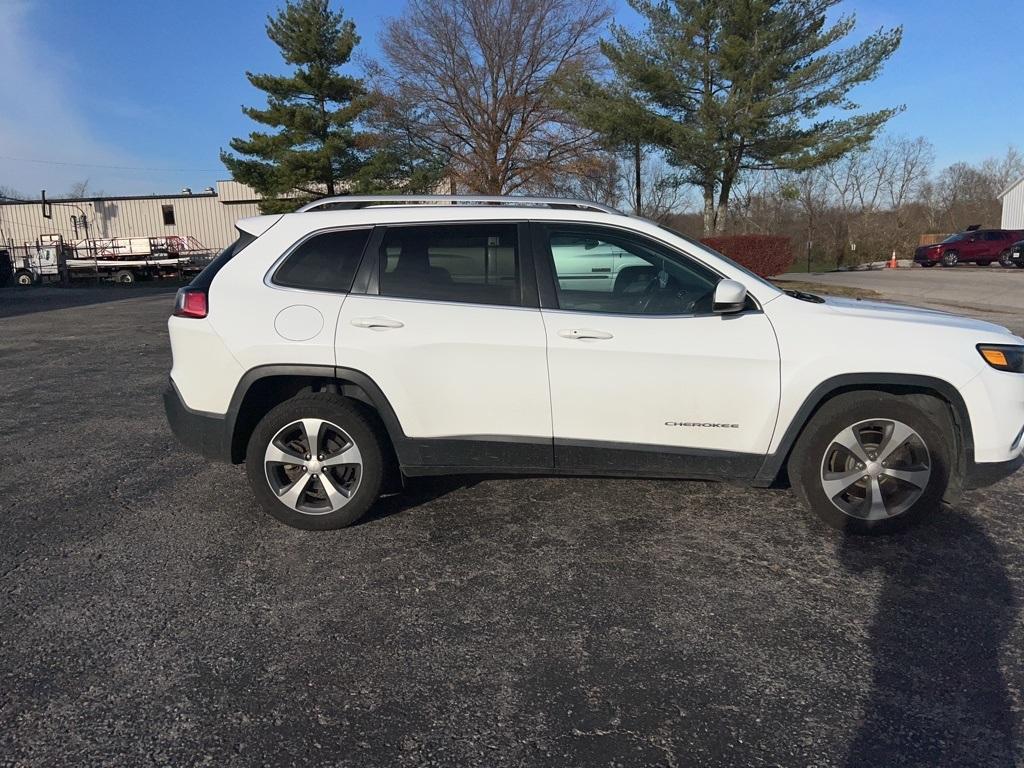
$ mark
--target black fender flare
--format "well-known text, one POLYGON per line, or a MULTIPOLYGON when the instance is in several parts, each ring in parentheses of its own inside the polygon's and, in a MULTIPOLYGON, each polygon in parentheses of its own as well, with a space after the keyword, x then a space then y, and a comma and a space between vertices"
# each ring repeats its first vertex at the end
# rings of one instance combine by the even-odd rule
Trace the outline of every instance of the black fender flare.
POLYGON ((415 459, 415 449, 405 434, 389 400, 373 379, 362 371, 346 367, 300 364, 269 364, 250 369, 239 379, 224 418, 225 450, 235 464, 244 460, 244 446, 240 449, 235 440, 239 414, 246 397, 254 384, 260 380, 272 377, 288 377, 325 379, 338 386, 341 394, 366 403, 377 411, 402 464, 415 459))
POLYGON ((823 403, 840 392, 859 389, 905 389, 934 392, 950 404, 956 426, 959 430, 963 462, 962 471, 967 471, 974 466, 974 440, 969 413, 965 402, 958 389, 945 380, 925 375, 885 373, 884 372, 842 374, 823 381, 810 392, 786 428, 777 450, 766 456, 761 468, 754 477, 753 485, 764 487, 775 482, 783 468, 797 439, 814 414, 823 403))

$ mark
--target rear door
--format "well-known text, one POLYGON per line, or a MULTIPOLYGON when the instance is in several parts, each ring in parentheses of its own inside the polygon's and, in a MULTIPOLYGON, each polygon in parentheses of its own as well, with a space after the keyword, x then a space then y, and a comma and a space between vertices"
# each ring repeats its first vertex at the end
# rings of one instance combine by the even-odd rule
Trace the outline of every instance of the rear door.
POLYGON ((336 340, 338 367, 360 370, 374 380, 388 398, 412 447, 402 462, 434 467, 523 468, 546 469, 552 466, 550 398, 548 388, 545 332, 538 305, 532 264, 521 246, 524 224, 504 221, 489 223, 424 224, 378 228, 366 254, 366 292, 350 294, 341 311, 336 340))

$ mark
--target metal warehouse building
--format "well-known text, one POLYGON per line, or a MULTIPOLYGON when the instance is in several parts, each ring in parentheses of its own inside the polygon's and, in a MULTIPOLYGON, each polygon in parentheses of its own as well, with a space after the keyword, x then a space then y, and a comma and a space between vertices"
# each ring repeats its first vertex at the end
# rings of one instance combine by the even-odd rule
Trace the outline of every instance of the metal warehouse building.
POLYGON ((181 194, 161 196, 147 196, 64 198, 52 200, 51 219, 44 218, 41 201, 0 201, 0 245, 17 246, 34 245, 42 235, 61 234, 68 243, 84 238, 86 234, 74 219, 86 215, 89 238, 156 237, 178 236, 182 238, 193 238, 205 248, 218 250, 230 244, 235 238, 235 222, 242 218, 259 215, 259 195, 250 187, 234 181, 219 181, 214 188, 195 193, 185 190, 181 194))
POLYGON ((999 196, 1002 203, 1002 219, 1001 228, 1006 229, 1024 229, 1024 178, 1021 178, 1004 190, 999 196))

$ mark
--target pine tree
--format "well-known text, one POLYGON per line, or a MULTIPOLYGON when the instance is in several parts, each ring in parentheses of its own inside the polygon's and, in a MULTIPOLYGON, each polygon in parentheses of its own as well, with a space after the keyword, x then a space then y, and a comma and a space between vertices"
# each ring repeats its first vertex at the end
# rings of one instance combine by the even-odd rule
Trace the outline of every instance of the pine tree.
POLYGON ((233 138, 229 145, 236 154, 221 151, 221 158, 236 180, 248 184, 264 196, 263 211, 270 212, 290 211, 311 199, 331 195, 421 184, 432 169, 418 159, 396 151, 374 134, 360 129, 359 120, 373 103, 361 79, 342 73, 359 41, 353 22, 330 9, 328 0, 288 0, 275 17, 269 17, 266 28, 269 38, 279 47, 283 60, 294 69, 290 76, 246 73, 250 83, 266 94, 267 108, 243 107, 243 112, 254 121, 277 130, 270 132, 252 132, 247 139, 233 138))
POLYGON ((830 25, 826 16, 841 0, 629 0, 631 6, 647 20, 646 29, 638 35, 617 24, 612 28, 613 39, 601 45, 615 72, 615 83, 606 87, 594 84, 589 94, 583 92, 578 109, 595 128, 612 131, 613 138, 622 139, 624 127, 634 125, 645 141, 664 149, 670 163, 682 170, 682 179, 702 189, 706 233, 724 231, 732 188, 739 174, 748 170, 783 169, 799 170, 819 166, 870 142, 879 130, 900 108, 843 116, 860 108, 847 97, 855 86, 874 79, 901 43, 902 29, 880 30, 847 48, 836 47, 854 30, 855 17, 845 15, 830 25))

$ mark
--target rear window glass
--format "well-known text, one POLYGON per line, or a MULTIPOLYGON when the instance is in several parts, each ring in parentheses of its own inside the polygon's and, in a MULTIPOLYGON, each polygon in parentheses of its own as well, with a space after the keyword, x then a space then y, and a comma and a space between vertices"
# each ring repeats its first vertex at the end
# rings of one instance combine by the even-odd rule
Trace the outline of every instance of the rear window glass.
POLYGON ((365 246, 370 234, 370 229, 358 229, 327 232, 315 235, 301 243, 278 269, 273 278, 274 283, 283 286, 323 291, 346 292, 350 290, 365 246))
POLYGON ((251 243, 255 241, 256 237, 245 231, 239 230, 239 238, 233 243, 223 250, 194 277, 190 284, 193 288, 209 288, 212 283, 213 279, 224 265, 251 243))
POLYGON ((516 224, 483 224, 399 227, 389 230, 381 246, 380 259, 380 295, 438 301, 513 306, 522 306, 519 260, 516 238, 516 224))

